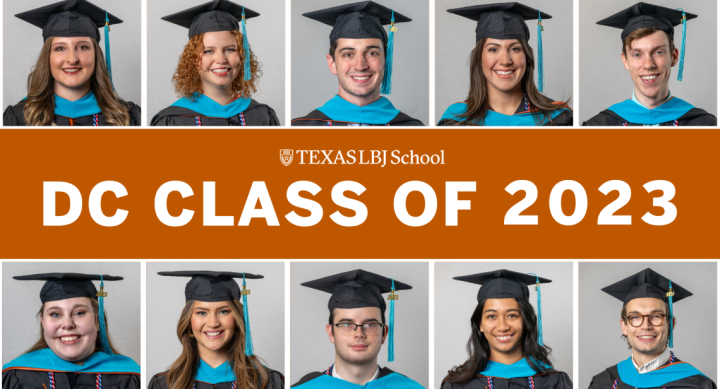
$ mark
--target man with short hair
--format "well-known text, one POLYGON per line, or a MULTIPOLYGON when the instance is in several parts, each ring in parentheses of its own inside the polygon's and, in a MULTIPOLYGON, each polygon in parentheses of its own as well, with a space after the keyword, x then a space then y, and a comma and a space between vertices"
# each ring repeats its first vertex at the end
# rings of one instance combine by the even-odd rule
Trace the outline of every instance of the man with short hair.
POLYGON ((625 67, 630 73, 634 86, 632 98, 614 105, 583 123, 584 126, 717 126, 717 119, 712 114, 672 95, 668 86, 671 73, 671 68, 679 64, 678 80, 682 81, 685 44, 682 44, 682 51, 679 55, 674 42, 674 26, 682 24, 686 26, 687 21, 698 16, 687 12, 640 2, 612 16, 598 22, 598 24, 623 29, 621 36, 623 44, 621 57, 625 67))
POLYGON ((632 351, 629 358, 593 377, 589 389, 691 388, 716 389, 715 383, 690 364, 680 361, 669 348, 673 348, 673 330, 676 324, 672 309, 673 303, 693 295, 686 289, 648 268, 601 290, 624 302, 620 323, 623 335, 632 351))
POLYGON ((309 373, 293 386, 302 389, 354 388, 358 385, 368 389, 394 388, 401 389, 422 389, 422 386, 413 380, 386 368, 379 368, 377 358, 383 343, 388 339, 388 362, 394 361, 393 328, 394 303, 397 298, 395 291, 412 289, 410 285, 373 273, 358 269, 352 271, 341 273, 304 283, 301 285, 332 294, 328 306, 331 315, 326 330, 330 341, 335 347, 335 363, 324 371, 309 373), (385 316, 386 304, 381 293, 390 293, 390 326, 385 326, 385 316))
POLYGON ((337 95, 322 106, 303 117, 292 120, 292 126, 423 126, 422 122, 407 115, 395 108, 387 98, 381 97, 381 93, 387 95, 391 94, 392 58, 394 47, 395 23, 410 22, 411 19, 372 1, 364 1, 312 12, 302 15, 333 27, 330 36, 330 50, 326 57, 329 70, 338 78, 339 90, 337 95), (386 34, 384 26, 390 24, 390 35, 386 34))

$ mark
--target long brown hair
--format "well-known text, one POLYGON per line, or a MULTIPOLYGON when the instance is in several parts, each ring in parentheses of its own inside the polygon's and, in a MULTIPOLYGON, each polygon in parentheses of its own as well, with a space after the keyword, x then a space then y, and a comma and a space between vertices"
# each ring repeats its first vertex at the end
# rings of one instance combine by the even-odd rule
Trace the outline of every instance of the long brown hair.
MULTIPOLYGON (((24 353, 28 353, 44 349, 49 347, 44 336, 44 329, 42 324, 42 320, 45 304, 43 304, 38 312, 36 316, 41 319, 40 326, 40 333, 38 341, 29 349, 24 353)), ((108 324, 107 316, 104 312, 104 317, 105 329, 110 347, 114 354, 119 354, 112 341, 110 336, 108 324)), ((95 319, 96 323, 99 323, 99 305, 97 301, 93 299, 89 299, 94 312, 95 319)), ((95 349, 100 350, 102 349, 101 338, 99 332, 98 332, 95 344, 95 349)))
MULTIPOLYGON (((172 79, 176 92, 179 97, 183 97, 192 98, 194 93, 203 93, 199 70, 200 56, 204 49, 203 39, 205 34, 203 32, 192 37, 186 45, 179 59, 177 67, 172 79)), ((235 38, 237 44, 240 57, 239 67, 240 73, 236 76, 231 85, 233 95, 241 95, 244 97, 250 97, 253 93, 257 92, 257 84, 262 74, 260 70, 260 65, 255 54, 250 49, 250 58, 251 80, 244 80, 244 64, 248 57, 243 48, 243 36, 239 31, 231 30, 230 32, 235 38)))
MULTIPOLYGON (((54 125, 54 81, 50 68, 50 59, 52 44, 54 37, 48 37, 45 41, 37 61, 28 78, 26 103, 23 109, 24 120, 28 126, 49 126, 54 125)), ((106 124, 112 126, 128 126, 130 122, 130 116, 124 103, 114 91, 101 49, 96 40, 90 37, 95 53, 95 70, 90 79, 91 89, 95 96, 101 111, 105 116, 106 124)))
MULTIPOLYGON (((226 346, 230 363, 236 378, 238 389, 257 389, 266 388, 268 381, 268 375, 267 370, 255 355, 249 357, 245 355, 245 329, 242 304, 236 300, 229 301, 235 323, 234 334, 226 346)), ((186 303, 177 326, 177 335, 183 346, 182 354, 170 367, 167 372, 167 383, 169 389, 185 389, 192 388, 196 372, 199 366, 200 357, 196 339, 192 337, 191 320, 195 301, 191 300, 186 303)))
MULTIPOLYGON (((470 87, 466 101, 467 107, 465 114, 459 115, 462 119, 457 125, 483 125, 488 112, 491 108, 488 97, 486 81, 482 68, 482 54, 484 46, 488 38, 479 40, 470 55, 470 87)), ((551 112, 567 105, 560 105, 539 92, 535 84, 534 77, 535 62, 533 50, 524 39, 518 39, 526 58, 526 69, 520 84, 529 101, 533 117, 538 125, 546 119, 552 123, 550 116, 551 112)))

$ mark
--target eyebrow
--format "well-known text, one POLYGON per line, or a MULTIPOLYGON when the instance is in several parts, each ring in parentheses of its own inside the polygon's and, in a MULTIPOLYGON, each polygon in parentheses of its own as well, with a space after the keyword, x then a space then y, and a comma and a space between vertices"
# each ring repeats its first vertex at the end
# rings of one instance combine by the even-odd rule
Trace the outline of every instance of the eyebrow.
MULTIPOLYGON (((490 42, 485 45, 485 47, 492 46, 502 47, 501 46, 501 45, 497 43, 490 42)), ((520 45, 520 43, 518 42, 514 42, 510 44, 509 47, 514 47, 516 45, 520 45)))
MULTIPOLYGON (((52 46, 63 45, 68 45, 68 43, 66 42, 56 42, 58 43, 53 43, 52 46)), ((75 43, 78 44, 92 44, 88 41, 79 41, 75 43)))
MULTIPOLYGON (((203 307, 195 307, 194 310, 209 311, 210 311, 210 309, 203 307)), ((231 307, 228 305, 224 305, 226 306, 217 307, 216 310, 227 309, 231 307)))
MULTIPOLYGON (((655 47, 650 50, 650 51, 654 51, 658 49, 669 49, 669 46, 664 44, 655 47)), ((636 49, 630 48, 630 51, 643 51, 640 49, 636 49)))
MULTIPOLYGON (((237 43, 236 43, 224 46, 223 47, 223 48, 234 47, 238 47, 237 43)), ((214 46, 204 46, 204 50, 207 49, 213 49, 216 47, 214 46)))
MULTIPOLYGON (((87 305, 83 304, 77 304, 73 306, 71 310, 74 310, 78 308, 85 308, 89 309, 91 308, 87 305)), ((55 310, 53 309, 62 310, 62 308, 58 306, 51 306, 46 309, 46 311, 55 310)))
MULTIPOLYGON (((352 47, 345 47, 343 48, 342 48, 338 51, 341 52, 347 50, 351 51, 355 51, 356 49, 352 47)), ((374 49, 380 49, 380 47, 378 46, 367 46, 366 45, 365 50, 374 49)))
MULTIPOLYGON (((519 310, 514 308, 506 310, 506 312, 519 312, 519 310)), ((483 314, 489 312, 497 312, 497 310, 495 309, 489 309, 485 311, 484 310, 483 314)))
MULTIPOLYGON (((380 321, 374 318, 369 318, 364 320, 363 319, 362 323, 373 322, 380 322, 380 321)), ((340 319, 339 322, 354 322, 352 319, 348 318, 342 318, 344 319, 340 319)))
MULTIPOLYGON (((654 310, 649 313, 651 314, 656 313, 660 313, 665 314, 665 311, 663 310, 657 309, 659 310, 654 310)), ((636 314, 640 315, 642 314, 638 311, 632 311, 627 313, 629 314, 627 315, 632 314, 636 314)))

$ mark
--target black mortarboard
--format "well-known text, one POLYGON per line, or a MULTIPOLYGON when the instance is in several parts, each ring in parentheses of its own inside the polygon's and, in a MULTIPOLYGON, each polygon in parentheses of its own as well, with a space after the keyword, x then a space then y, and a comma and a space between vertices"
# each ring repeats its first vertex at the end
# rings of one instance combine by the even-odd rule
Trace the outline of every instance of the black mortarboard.
POLYGON ((23 281, 28 280, 36 280, 45 281, 40 293, 41 302, 43 303, 81 297, 86 297, 98 301, 99 307, 98 315, 100 324, 100 335, 103 351, 107 354, 112 355, 113 353, 108 341, 105 322, 104 303, 104 298, 108 295, 104 290, 104 281, 116 281, 123 280, 124 277, 94 274, 70 273, 43 273, 23 276, 13 276, 14 279, 23 281), (100 291, 98 292, 92 281, 100 281, 100 291))
POLYGON ((504 269, 487 272, 479 273, 471 275, 454 277, 453 279, 481 285, 477 295, 477 300, 482 301, 488 299, 519 298, 529 300, 529 294, 528 285, 535 285, 537 293, 538 321, 538 345, 543 345, 541 294, 540 284, 553 282, 545 278, 541 278, 532 273, 525 274, 504 269))
POLYGON ((550 15, 517 2, 486 4, 446 10, 449 12, 472 20, 477 21, 476 34, 476 42, 484 38, 501 39, 521 39, 529 41, 530 35, 526 20, 538 20, 538 89, 541 93, 544 88, 543 50, 542 45, 542 20, 552 18, 550 15))
MULTIPOLYGON (((165 16, 161 19, 189 29, 188 36, 190 38, 201 33, 210 32, 241 30, 243 37, 243 49, 246 54, 246 59, 251 57, 246 53, 250 53, 249 43, 246 32, 246 20, 261 15, 256 12, 228 0, 214 0, 207 3, 184 10, 171 15, 165 16), (237 20, 241 20, 240 27, 237 20)), ((244 60, 244 79, 248 80, 252 78, 250 60, 244 60)))
POLYGON ((670 40, 674 40, 674 26, 682 24, 683 29, 678 80, 682 81, 682 77, 684 61, 687 20, 694 19, 697 15, 684 12, 682 9, 674 9, 641 2, 634 5, 598 22, 596 24, 622 29, 621 38, 623 42, 628 35, 637 29, 644 28, 655 28, 668 34, 670 40))
POLYGON ((334 308, 349 309, 371 307, 376 307, 380 309, 383 317, 386 309, 386 304, 383 298, 382 293, 392 293, 388 298, 390 301, 388 355, 388 362, 394 361, 394 304, 398 297, 394 292, 400 290, 410 290, 412 286, 362 269, 358 269, 333 275, 300 284, 332 295, 328 303, 328 309, 332 312, 334 308))
POLYGON ((330 45, 341 38, 356 39, 378 38, 387 44, 385 73, 380 93, 391 94, 392 62, 394 46, 394 34, 397 30, 393 23, 409 22, 413 20, 384 6, 373 1, 362 1, 333 7, 303 14, 304 16, 333 27, 330 36, 330 45), (390 36, 386 33, 383 25, 390 25, 390 36))
POLYGON ((35 26, 43 29, 43 41, 51 36, 56 37, 78 37, 87 36, 95 38, 99 43, 101 39, 98 29, 106 25, 119 24, 123 21, 86 0, 65 0, 15 15, 17 17, 35 26))
POLYGON ((620 300, 623 301, 623 306, 633 299, 642 298, 654 298, 659 299, 667 303, 669 307, 670 325, 670 335, 669 346, 673 347, 672 323, 673 311, 673 303, 681 300, 692 295, 692 293, 676 283, 673 285, 672 281, 649 268, 648 268, 602 289, 603 291, 620 300))
POLYGON ((185 293, 186 301, 218 302, 222 301, 239 300, 242 295, 243 312, 245 324, 245 354, 249 356, 253 355, 253 347, 250 327, 247 297, 250 293, 250 290, 246 289, 246 283, 245 279, 261 279, 265 276, 248 273, 204 271, 171 271, 169 272, 158 272, 158 275, 164 276, 183 277, 191 277, 191 280, 186 284, 185 293), (243 278, 242 291, 234 278, 243 278))

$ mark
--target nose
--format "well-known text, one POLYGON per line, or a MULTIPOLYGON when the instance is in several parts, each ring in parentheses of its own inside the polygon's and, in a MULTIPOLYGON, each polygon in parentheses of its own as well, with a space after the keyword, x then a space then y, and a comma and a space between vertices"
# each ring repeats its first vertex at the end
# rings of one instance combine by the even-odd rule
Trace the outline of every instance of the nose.
POLYGON ((73 320, 73 316, 71 315, 64 315, 63 318, 61 325, 63 329, 72 329, 76 327, 73 320))
POLYGON ((362 326, 357 326, 353 335, 354 335, 354 338, 359 339, 363 339, 366 337, 363 329, 362 326))
POLYGON ((644 330, 651 330, 653 329, 653 325, 650 323, 650 319, 648 316, 644 316, 643 318, 643 322, 641 323, 640 328, 644 330))
POLYGON ((67 50, 67 56, 66 61, 70 64, 75 64, 79 62, 78 54, 77 52, 74 48, 70 48, 72 49, 67 50))
POLYGON ((215 53, 215 57, 214 59, 216 63, 218 63, 223 64, 227 62, 226 54, 224 50, 217 50, 215 53))
POLYGON ((504 66, 511 65, 513 64, 512 58, 509 52, 502 50, 501 53, 499 60, 499 63, 504 66))
POLYGON ((500 331, 506 331, 510 329, 509 323, 508 322, 506 318, 502 317, 501 317, 498 322, 498 324, 497 329, 500 331))
POLYGON ((354 69, 359 70, 365 70, 369 68, 368 62, 365 56, 363 55, 356 55, 354 58, 353 67, 354 69))
POLYGON ((652 55, 646 55, 644 56, 643 67, 645 69, 654 69, 656 66, 654 59, 652 55))
POLYGON ((213 315, 209 315, 208 325, 212 327, 219 327, 221 323, 217 314, 211 314, 213 315))

